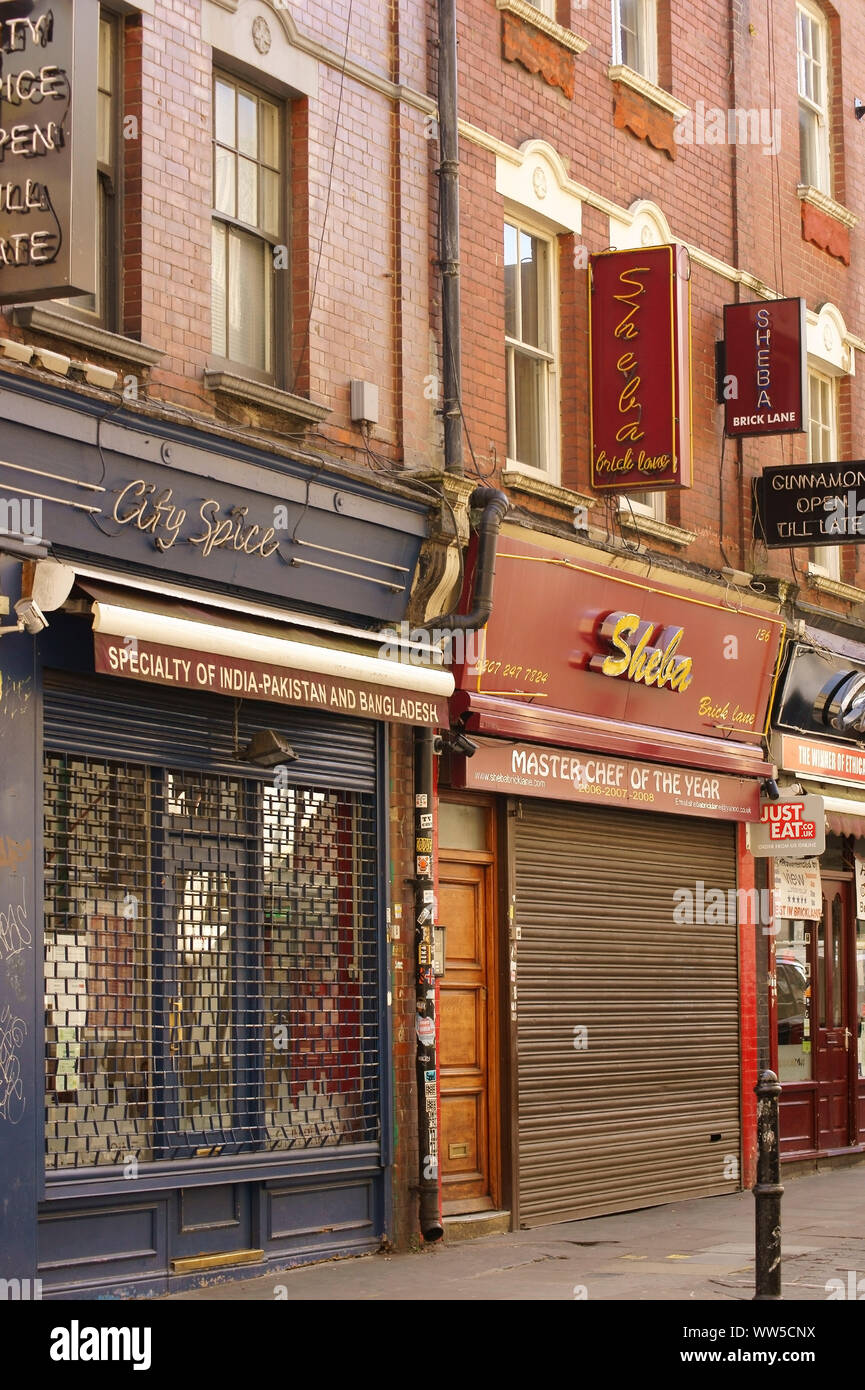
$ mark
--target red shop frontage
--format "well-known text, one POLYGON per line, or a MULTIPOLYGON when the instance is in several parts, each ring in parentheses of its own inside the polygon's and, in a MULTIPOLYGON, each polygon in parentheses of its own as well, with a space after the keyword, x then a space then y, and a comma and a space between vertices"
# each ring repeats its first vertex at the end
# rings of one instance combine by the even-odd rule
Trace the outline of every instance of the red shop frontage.
POLYGON ((439 920, 446 928, 446 968, 441 984, 441 1142, 444 1214, 508 1210, 513 1226, 530 1226, 736 1189, 751 1181, 755 1142, 756 992, 754 862, 746 850, 745 823, 757 818, 761 780, 773 773, 763 745, 784 626, 769 604, 730 602, 722 586, 625 560, 602 566, 596 549, 508 524, 499 538, 494 609, 478 661, 459 668, 451 718, 475 746, 474 754, 453 756, 442 767, 439 801, 439 920))
POLYGON ((780 1148, 784 1160, 846 1160, 865 1153, 865 754, 861 745, 865 724, 862 695, 865 685, 865 648, 822 629, 805 627, 802 638, 789 647, 774 709, 771 751, 779 767, 779 779, 823 796, 826 822, 825 850, 817 857, 800 860, 785 869, 775 864, 775 911, 769 996, 773 1066, 782 1084, 780 1107, 780 1148))

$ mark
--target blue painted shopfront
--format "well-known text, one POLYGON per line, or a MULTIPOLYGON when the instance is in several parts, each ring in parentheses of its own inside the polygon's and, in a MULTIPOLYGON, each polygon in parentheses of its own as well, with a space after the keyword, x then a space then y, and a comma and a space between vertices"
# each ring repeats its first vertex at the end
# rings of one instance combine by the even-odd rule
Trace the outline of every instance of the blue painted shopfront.
POLYGON ((319 618, 332 651, 350 625, 358 632, 402 619, 427 523, 426 508, 318 464, 259 452, 223 438, 114 411, 81 397, 8 379, 0 382, 0 495, 39 500, 40 534, 0 539, 0 592, 15 609, 28 559, 50 554, 76 570, 77 586, 43 632, 5 635, 0 648, 0 1278, 42 1280, 43 1297, 139 1296, 377 1246, 388 1229, 391 1152, 389 1011, 386 997, 387 741, 383 723, 342 713, 154 684, 99 672, 94 663, 92 584, 110 581, 164 605, 231 600, 234 624, 245 603, 283 610, 313 631, 319 618), (256 735, 279 739, 279 768, 249 760, 256 735))

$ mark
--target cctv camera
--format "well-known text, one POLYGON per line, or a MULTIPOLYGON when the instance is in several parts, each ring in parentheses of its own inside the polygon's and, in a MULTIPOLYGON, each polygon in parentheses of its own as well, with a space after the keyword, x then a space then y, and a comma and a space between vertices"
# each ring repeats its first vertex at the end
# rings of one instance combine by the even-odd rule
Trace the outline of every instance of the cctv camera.
POLYGON ((780 797, 780 790, 777 783, 774 779, 766 778, 763 783, 763 790, 768 797, 773 800, 778 800, 780 797))
POLYGON ((20 630, 26 630, 30 635, 35 635, 47 627, 48 623, 41 610, 32 598, 21 598, 14 605, 20 630))
POLYGON ((453 748, 465 757, 472 757, 478 749, 478 744, 460 730, 451 730, 451 740, 453 748))

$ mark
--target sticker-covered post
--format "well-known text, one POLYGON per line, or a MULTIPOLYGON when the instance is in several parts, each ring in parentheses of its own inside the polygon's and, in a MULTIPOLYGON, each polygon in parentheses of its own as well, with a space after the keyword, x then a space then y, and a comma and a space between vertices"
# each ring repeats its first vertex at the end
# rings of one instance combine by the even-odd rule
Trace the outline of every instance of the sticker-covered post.
MULTIPOLYGON (((35 641, 28 633, 8 633, 0 639, 0 1276, 8 1298, 41 1298, 36 1272, 37 1205, 40 1181, 44 1099, 40 1063, 43 1053, 43 1031, 41 945, 41 881, 35 877, 41 862, 36 800, 39 775, 35 641)), ((0 614, 7 613, 21 594, 21 566, 17 561, 0 555, 0 614)), ((12 622, 8 616, 0 621, 5 626, 12 622)))
POLYGON ((780 1182, 780 1172, 778 1100, 782 1089, 775 1073, 768 1069, 762 1073, 755 1089, 758 1099, 758 1159, 757 1182, 754 1187, 756 1224, 755 1301, 772 1301, 781 1299, 781 1200, 784 1190, 780 1182))
POLYGON ((434 970, 434 925, 436 916, 433 845, 433 769, 434 735, 431 729, 419 728, 415 731, 414 754, 415 830, 415 919, 416 1009, 415 1013, 419 1159, 419 1217, 422 1234, 426 1242, 438 1241, 443 1235, 440 1198, 436 1005, 436 990, 434 970))

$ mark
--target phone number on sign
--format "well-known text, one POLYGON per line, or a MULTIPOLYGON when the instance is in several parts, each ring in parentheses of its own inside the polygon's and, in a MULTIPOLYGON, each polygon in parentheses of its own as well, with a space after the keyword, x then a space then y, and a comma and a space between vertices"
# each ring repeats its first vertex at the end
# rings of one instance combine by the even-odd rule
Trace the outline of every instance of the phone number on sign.
POLYGON ((546 684, 549 679, 549 672, 540 669, 514 665, 493 660, 484 657, 477 664, 478 674, 498 675, 505 679, 523 679, 531 684, 546 684))

